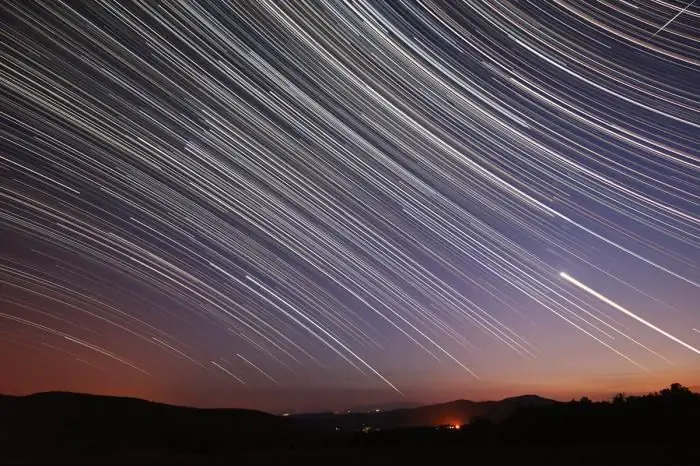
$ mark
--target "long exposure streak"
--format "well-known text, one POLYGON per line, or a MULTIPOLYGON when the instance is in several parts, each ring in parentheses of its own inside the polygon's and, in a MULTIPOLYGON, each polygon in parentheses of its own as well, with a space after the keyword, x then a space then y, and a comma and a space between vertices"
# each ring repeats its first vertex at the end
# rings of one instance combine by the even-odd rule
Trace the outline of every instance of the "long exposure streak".
POLYGON ((565 273, 563 271, 560 276, 571 283, 595 297, 630 317, 638 321, 675 342, 700 355, 700 350, 688 344, 674 336, 654 325, 628 310, 601 294, 565 273))

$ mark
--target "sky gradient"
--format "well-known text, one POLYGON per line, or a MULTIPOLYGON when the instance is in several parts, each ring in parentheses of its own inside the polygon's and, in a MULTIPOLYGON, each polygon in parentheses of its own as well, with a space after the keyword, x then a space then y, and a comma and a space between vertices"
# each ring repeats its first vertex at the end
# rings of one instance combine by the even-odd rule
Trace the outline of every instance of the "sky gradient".
POLYGON ((555 397, 654 390, 674 382, 700 384, 700 8, 687 2, 549 1, 545 2, 210 2, 3 2, 0 11, 3 58, 0 71, 0 393, 64 390, 136 396, 179 404, 287 410, 333 409, 388 400, 441 401, 456 398, 489 399, 532 392, 555 397))

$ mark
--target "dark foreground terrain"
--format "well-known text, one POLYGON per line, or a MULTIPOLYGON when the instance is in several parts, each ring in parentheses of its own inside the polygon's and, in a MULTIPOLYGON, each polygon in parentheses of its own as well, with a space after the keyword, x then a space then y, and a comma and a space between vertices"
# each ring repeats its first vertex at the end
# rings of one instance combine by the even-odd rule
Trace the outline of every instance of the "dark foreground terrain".
MULTIPOLYGON (((507 402, 510 414, 489 415, 489 410, 474 409, 469 424, 457 428, 453 425, 375 430, 375 426, 365 425, 356 430, 357 417, 323 415, 280 417, 255 411, 237 410, 207 410, 177 407, 138 400, 62 393, 0 398, 0 464, 5 465, 181 465, 348 465, 352 464, 375 465, 437 464, 466 465, 584 465, 700 465, 700 438, 697 423, 700 418, 700 396, 675 383, 659 393, 636 397, 618 396, 610 402, 595 403, 585 398, 567 403, 528 399, 526 403, 507 402)), ((389 419, 408 419, 410 414, 405 413, 363 418, 381 423, 389 419)), ((434 412, 445 416, 445 406, 463 409, 466 403, 438 405, 434 412)), ((424 406, 418 413, 433 412, 424 406)))
POLYGON ((32 458, 3 460, 3 466, 87 466, 91 465, 118 466, 142 465, 147 466, 171 465, 176 466, 235 466, 242 465, 259 466, 298 465, 319 466, 323 465, 336 466, 364 465, 368 466, 419 465, 519 466, 528 465, 555 466, 599 465, 666 466, 697 466, 700 462, 700 453, 697 448, 693 450, 651 445, 632 444, 628 445, 606 446, 595 445, 551 447, 510 447, 504 448, 480 447, 440 449, 418 447, 397 449, 392 448, 372 449, 320 449, 312 451, 265 451, 223 455, 150 455, 103 457, 85 456, 32 458))

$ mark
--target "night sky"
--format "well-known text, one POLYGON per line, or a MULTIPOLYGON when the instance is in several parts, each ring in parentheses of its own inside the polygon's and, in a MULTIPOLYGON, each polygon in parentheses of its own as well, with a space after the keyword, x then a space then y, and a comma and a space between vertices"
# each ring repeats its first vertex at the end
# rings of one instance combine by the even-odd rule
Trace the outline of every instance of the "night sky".
POLYGON ((554 1, 257 2, 135 1, 39 2, 8 0, 0 8, 0 393, 20 394, 56 390, 135 396, 178 404, 282 410, 336 409, 385 401, 446 401, 453 398, 490 399, 526 393, 558 397, 655 390, 675 381, 691 386, 700 384, 700 5, 683 1, 554 1))

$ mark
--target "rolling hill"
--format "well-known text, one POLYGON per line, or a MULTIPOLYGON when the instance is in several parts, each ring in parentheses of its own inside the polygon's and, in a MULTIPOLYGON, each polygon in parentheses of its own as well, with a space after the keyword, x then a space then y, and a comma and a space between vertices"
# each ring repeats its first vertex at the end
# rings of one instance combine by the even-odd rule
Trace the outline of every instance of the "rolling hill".
POLYGON ((555 401, 533 395, 525 395, 496 401, 477 402, 466 400, 458 400, 446 403, 422 406, 413 408, 376 412, 352 413, 339 414, 327 413, 308 414, 293 416, 294 418, 301 419, 331 428, 337 427, 344 430, 356 431, 365 426, 383 430, 388 429, 467 424, 474 419, 481 418, 496 422, 500 422, 520 407, 553 405, 555 401))
POLYGON ((490 402, 476 402, 461 400, 440 404, 372 413, 333 414, 327 413, 287 416, 277 416, 259 411, 240 409, 203 409, 169 405, 138 399, 60 392, 50 392, 24 396, 0 396, 0 451, 18 453, 35 450, 39 446, 45 453, 125 451, 197 451, 208 452, 219 449, 240 450, 286 445, 333 436, 337 431, 358 432, 365 426, 385 430, 413 427, 425 427, 446 424, 464 424, 477 417, 498 421, 506 417, 519 407, 551 404, 556 402, 535 396, 527 396, 490 402))
POLYGON ((0 396, 0 451, 30 451, 40 445, 43 452, 124 450, 182 450, 204 449, 224 441, 229 444, 250 445, 260 440, 260 434, 271 432, 285 433, 302 429, 298 422, 258 411, 238 409, 201 409, 168 405, 138 399, 59 392, 51 392, 24 396, 0 396))

